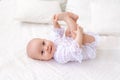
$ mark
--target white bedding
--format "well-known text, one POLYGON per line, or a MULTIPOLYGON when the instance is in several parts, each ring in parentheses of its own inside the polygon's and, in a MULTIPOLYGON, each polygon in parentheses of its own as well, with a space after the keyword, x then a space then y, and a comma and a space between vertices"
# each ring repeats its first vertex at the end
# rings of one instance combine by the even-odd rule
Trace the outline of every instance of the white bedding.
POLYGON ((18 22, 13 19, 15 12, 15 2, 16 4, 15 0, 3 0, 1 1, 0 2, 0 80, 120 80, 120 37, 118 36, 101 36, 100 38, 100 42, 101 42, 98 46, 97 51, 97 55, 96 59, 88 61, 85 61, 81 64, 74 62, 73 62, 66 64, 59 64, 57 63, 53 60, 47 62, 37 61, 31 59, 27 57, 25 47, 26 49, 26 45, 29 40, 34 37, 47 37, 47 34, 49 34, 50 28, 51 25, 32 24, 28 24, 22 23, 22 24, 18 22))

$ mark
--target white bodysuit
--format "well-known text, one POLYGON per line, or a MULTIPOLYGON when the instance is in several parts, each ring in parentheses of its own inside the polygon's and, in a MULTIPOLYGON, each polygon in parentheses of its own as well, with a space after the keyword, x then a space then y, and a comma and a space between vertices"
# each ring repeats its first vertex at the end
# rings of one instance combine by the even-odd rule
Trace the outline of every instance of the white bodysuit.
POLYGON ((54 56, 53 58, 59 63, 66 63, 72 61, 77 61, 81 63, 82 61, 83 60, 92 59, 96 57, 96 50, 97 38, 99 36, 92 33, 87 33, 90 35, 94 36, 95 40, 95 41, 91 43, 87 43, 80 48, 77 42, 71 38, 69 37, 64 36, 64 29, 62 28, 54 28, 50 37, 50 40, 54 42, 56 49, 55 54, 54 52, 54 56))

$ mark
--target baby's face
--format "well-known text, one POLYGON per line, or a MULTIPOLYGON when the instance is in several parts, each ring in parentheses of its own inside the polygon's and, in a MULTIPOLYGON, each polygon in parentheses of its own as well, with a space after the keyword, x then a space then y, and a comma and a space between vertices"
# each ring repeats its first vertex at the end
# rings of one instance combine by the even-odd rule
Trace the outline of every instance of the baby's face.
POLYGON ((49 60, 53 57, 55 50, 55 46, 53 42, 49 40, 37 38, 36 38, 32 40, 31 40, 28 45, 27 48, 27 50, 28 56, 34 59, 43 60, 49 60))

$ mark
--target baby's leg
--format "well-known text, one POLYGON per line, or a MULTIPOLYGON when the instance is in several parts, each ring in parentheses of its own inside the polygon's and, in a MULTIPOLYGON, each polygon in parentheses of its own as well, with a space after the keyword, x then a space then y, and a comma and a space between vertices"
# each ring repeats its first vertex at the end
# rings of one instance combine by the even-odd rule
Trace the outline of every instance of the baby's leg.
POLYGON ((72 37, 74 39, 76 35, 71 32, 78 30, 77 29, 77 25, 75 21, 69 17, 68 18, 67 17, 65 21, 67 24, 68 28, 66 30, 65 35, 69 37, 72 37))
POLYGON ((78 16, 72 13, 68 12, 66 12, 62 13, 56 14, 54 18, 55 18, 55 21, 62 20, 66 22, 68 27, 65 33, 66 36, 71 37, 74 39, 74 37, 72 33, 71 35, 71 31, 76 31, 77 27, 76 21, 78 18, 78 16))
POLYGON ((65 23, 66 21, 68 28, 69 26, 70 31, 76 31, 77 29, 77 24, 76 23, 72 18, 68 17, 65 19, 65 23))
POLYGON ((65 12, 76 22, 79 17, 77 17, 79 16, 71 12, 65 12))
MULTIPOLYGON (((75 34, 78 35, 79 35, 80 39, 80 42, 82 42, 83 46, 84 45, 87 43, 91 43, 95 41, 95 38, 92 36, 88 34, 86 34, 81 26, 77 25, 78 26, 80 31, 79 30, 79 34, 75 34), (81 41, 81 40, 82 40, 83 41, 81 41)), ((77 29, 78 29, 78 28, 77 27, 77 29)), ((75 37, 76 37, 77 36, 75 36, 75 37)))
POLYGON ((85 45, 87 43, 91 43, 95 41, 95 38, 92 36, 85 33, 83 33, 83 45, 85 45))

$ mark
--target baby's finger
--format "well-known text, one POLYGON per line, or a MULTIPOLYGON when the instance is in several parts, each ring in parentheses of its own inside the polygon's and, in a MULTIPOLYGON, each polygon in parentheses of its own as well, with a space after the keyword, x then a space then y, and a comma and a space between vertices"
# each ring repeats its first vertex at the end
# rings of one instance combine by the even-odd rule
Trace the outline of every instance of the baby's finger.
POLYGON ((53 19, 55 21, 57 21, 57 17, 56 14, 54 14, 53 19))

